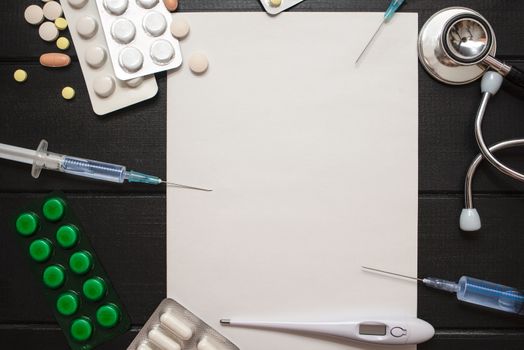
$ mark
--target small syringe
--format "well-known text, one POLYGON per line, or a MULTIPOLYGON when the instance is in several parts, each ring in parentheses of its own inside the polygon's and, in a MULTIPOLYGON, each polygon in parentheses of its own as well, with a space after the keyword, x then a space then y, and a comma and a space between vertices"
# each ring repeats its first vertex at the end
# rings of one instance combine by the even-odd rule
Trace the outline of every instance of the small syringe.
POLYGON ((455 282, 432 277, 420 278, 414 277, 363 266, 364 270, 387 274, 399 277, 415 280, 429 287, 453 293, 456 293, 457 299, 461 301, 514 314, 524 315, 524 293, 514 288, 466 276, 462 276, 457 283, 455 282))
POLYGON ((32 169, 31 173, 34 178, 39 178, 42 169, 52 170, 88 178, 117 183, 122 183, 125 181, 132 183, 141 183, 153 185, 158 185, 164 183, 169 186, 180 188, 204 191, 211 191, 211 190, 167 182, 155 176, 132 171, 127 171, 125 166, 85 159, 59 154, 47 151, 48 143, 46 140, 42 140, 36 150, 28 149, 0 143, 0 158, 19 162, 32 165, 32 169))

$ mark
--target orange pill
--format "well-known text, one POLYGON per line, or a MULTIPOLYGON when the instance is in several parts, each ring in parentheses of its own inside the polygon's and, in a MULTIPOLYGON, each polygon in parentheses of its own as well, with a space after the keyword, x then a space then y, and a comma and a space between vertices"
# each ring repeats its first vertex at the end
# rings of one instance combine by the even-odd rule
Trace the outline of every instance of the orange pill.
POLYGON ((178 6, 178 0, 164 0, 164 3, 167 9, 172 12, 177 10, 178 6))
POLYGON ((40 64, 46 67, 50 67, 55 68, 68 66, 71 62, 71 58, 68 55, 60 53, 45 53, 47 54, 42 54, 40 57, 40 64))

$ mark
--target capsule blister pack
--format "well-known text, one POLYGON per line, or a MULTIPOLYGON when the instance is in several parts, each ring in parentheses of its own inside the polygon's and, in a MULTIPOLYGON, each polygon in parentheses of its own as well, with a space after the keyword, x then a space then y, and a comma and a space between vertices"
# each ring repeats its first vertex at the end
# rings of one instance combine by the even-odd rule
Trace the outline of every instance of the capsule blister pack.
POLYGON ((57 321, 64 333, 72 350, 89 350, 126 332, 130 326, 130 320, 106 273, 96 255, 81 226, 64 197, 59 193, 55 193, 20 210, 14 222, 13 230, 21 245, 23 254, 27 256, 36 275, 43 287, 48 301, 57 321))
POLYGON ((260 0, 263 6, 267 13, 274 15, 278 14, 304 1, 305 0, 260 0))
POLYGON ((179 42, 170 34, 171 15, 161 0, 96 0, 109 50, 109 54, 118 79, 126 80, 179 67, 182 63, 182 56, 179 42))
POLYGON ((171 299, 164 299, 157 308, 139 333, 127 349, 128 350, 239 350, 239 348, 177 302, 171 299))
POLYGON ((151 98, 157 94, 158 88, 155 77, 150 76, 127 81, 118 80, 108 56, 108 49, 101 25, 100 18, 95 0, 62 0, 61 4, 69 25, 74 44, 82 70, 94 112, 99 115, 104 115, 151 98))

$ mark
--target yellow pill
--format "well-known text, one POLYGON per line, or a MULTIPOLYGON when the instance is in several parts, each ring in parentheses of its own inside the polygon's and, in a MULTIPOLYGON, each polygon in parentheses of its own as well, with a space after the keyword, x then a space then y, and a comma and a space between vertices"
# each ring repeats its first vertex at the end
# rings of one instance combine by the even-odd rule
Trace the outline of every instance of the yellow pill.
POLYGON ((69 87, 64 87, 62 91, 62 97, 67 100, 70 100, 74 98, 75 96, 75 91, 73 88, 69 87))
POLYGON ((282 4, 282 0, 270 0, 270 5, 273 7, 278 7, 282 4))
POLYGON ((62 50, 66 50, 68 49, 70 45, 70 41, 65 37, 61 37, 57 39, 56 44, 57 47, 62 50))
POLYGON ((66 19, 61 17, 58 17, 54 22, 56 27, 60 30, 64 30, 68 27, 68 23, 66 19))
POLYGON ((24 82, 27 80, 28 76, 27 72, 21 69, 19 69, 14 72, 14 77, 15 81, 19 82, 20 83, 24 82))

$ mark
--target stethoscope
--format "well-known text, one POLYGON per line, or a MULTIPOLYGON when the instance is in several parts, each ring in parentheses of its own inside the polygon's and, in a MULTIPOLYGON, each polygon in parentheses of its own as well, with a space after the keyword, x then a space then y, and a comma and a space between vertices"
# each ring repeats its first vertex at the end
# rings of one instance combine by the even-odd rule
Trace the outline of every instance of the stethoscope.
POLYGON ((481 219, 473 204, 472 183, 475 172, 482 160, 486 159, 499 171, 517 180, 524 182, 524 175, 507 166, 492 154, 500 150, 524 145, 524 139, 519 139, 503 141, 489 147, 485 143, 482 131, 482 124, 489 100, 498 92, 505 78, 517 85, 524 88, 524 73, 517 69, 497 60, 494 56, 496 52, 496 38, 492 28, 485 18, 478 13, 470 9, 461 7, 452 7, 440 11, 435 14, 425 23, 420 32, 418 46, 420 60, 426 71, 436 79, 444 83, 455 85, 467 84, 476 80, 483 76, 481 85, 482 99, 476 115, 475 126, 475 135, 481 152, 474 160, 468 170, 465 181, 465 207, 460 214, 460 228, 464 231, 478 231, 481 227, 481 219), (494 71, 486 72, 491 67, 494 71))

